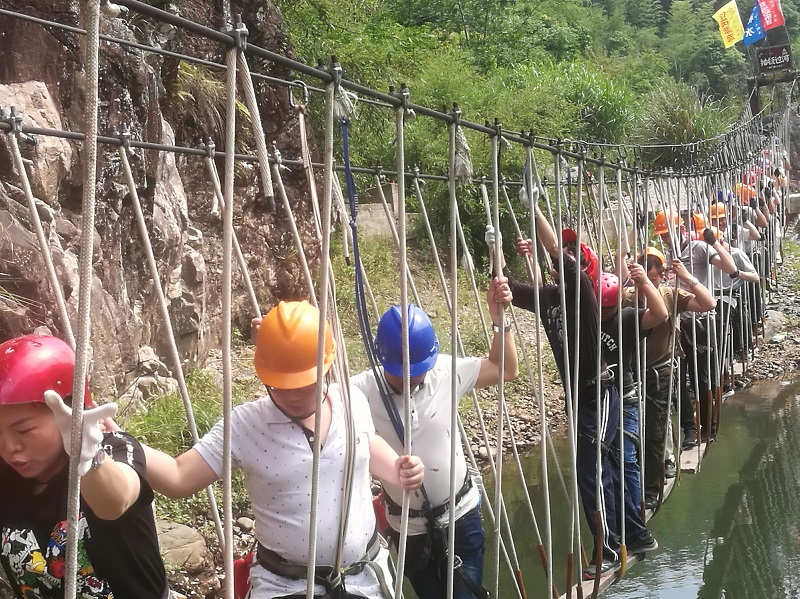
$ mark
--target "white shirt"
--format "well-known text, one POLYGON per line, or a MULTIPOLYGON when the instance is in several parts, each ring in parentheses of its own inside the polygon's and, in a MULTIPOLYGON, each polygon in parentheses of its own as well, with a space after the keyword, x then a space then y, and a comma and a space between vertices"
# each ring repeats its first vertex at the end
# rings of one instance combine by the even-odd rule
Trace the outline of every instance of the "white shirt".
MULTIPOLYGON (((450 451, 452 402, 451 389, 452 356, 440 354, 433 368, 426 374, 424 382, 411 396, 411 436, 412 454, 420 457, 425 467, 424 486, 433 507, 448 503, 450 495, 450 451)), ((402 440, 398 436, 390 420, 373 373, 370 369, 351 378, 351 385, 361 390, 367 397, 376 431, 399 455, 405 453, 402 440)), ((457 360, 457 400, 474 388, 480 371, 481 358, 462 358, 457 360)), ((473 486, 457 505, 456 519, 480 503, 480 491, 473 486)), ((455 460, 456 494, 465 480, 467 468, 461 443, 457 443, 455 460)), ((398 504, 402 504, 403 490, 397 485, 384 483, 384 491, 398 504)), ((409 535, 425 533, 425 518, 409 518, 409 535)), ((410 507, 421 511, 424 501, 421 491, 411 493, 410 507)), ((402 418, 405 410, 403 396, 390 393, 402 418)), ((400 517, 387 514, 388 523, 397 531, 400 527, 400 517)), ((446 522, 448 515, 440 517, 440 522, 446 522)))
MULTIPOLYGON (((256 522, 255 534, 261 544, 292 563, 308 564, 308 537, 311 508, 312 450, 303 430, 277 408, 267 395, 257 400, 235 407, 231 415, 231 455, 233 468, 241 468, 256 522)), ((329 386, 328 393, 332 411, 330 428, 320 453, 320 467, 316 564, 333 565, 337 547, 346 454, 346 436, 344 407, 338 386, 334 383, 329 386)), ((375 530, 369 472, 369 446, 375 431, 365 397, 356 389, 351 390, 352 419, 356 438, 354 475, 348 525, 343 549, 343 564, 348 565, 361 559, 375 530)), ((266 598, 305 592, 305 580, 295 581, 272 574, 259 566, 252 570, 253 597, 266 598)), ((222 476, 223 442, 222 420, 194 446, 218 476, 222 476)), ((381 597, 378 582, 370 567, 361 573, 346 577, 347 591, 370 597, 381 597)), ((324 594, 324 589, 319 585, 315 593, 324 594)))
MULTIPOLYGON (((748 273, 757 274, 757 271, 752 263, 745 253, 740 248, 730 248, 730 254, 740 273, 748 273)), ((731 287, 734 292, 744 285, 744 281, 740 278, 733 279, 727 273, 720 271, 721 275, 714 276, 714 287, 717 292, 721 290, 729 291, 731 287)))
MULTIPOLYGON (((691 240, 681 252, 680 258, 687 269, 703 285, 708 289, 712 288, 710 277, 711 273, 711 260, 719 254, 716 249, 703 241, 695 240, 691 240)), ((686 284, 682 284, 683 288, 690 290, 686 284)))

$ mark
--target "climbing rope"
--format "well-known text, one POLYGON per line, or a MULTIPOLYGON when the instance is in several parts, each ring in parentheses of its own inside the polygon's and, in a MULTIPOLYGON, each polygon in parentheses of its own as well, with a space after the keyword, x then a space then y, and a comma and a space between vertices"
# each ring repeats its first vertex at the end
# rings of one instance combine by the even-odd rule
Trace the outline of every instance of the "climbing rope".
MULTIPOLYGON (((95 221, 98 116, 99 34, 99 0, 86 0, 81 6, 86 32, 84 54, 86 77, 85 90, 84 129, 86 137, 82 150, 83 182, 81 231, 79 261, 78 320, 75 337, 75 365, 72 384, 72 389, 83 389, 87 378, 91 331, 90 324, 91 317, 92 259, 94 244, 95 221)), ((79 459, 70 459, 67 507, 67 525, 69 530, 77 531, 80 512, 80 478, 78 474, 79 459)), ((75 599, 77 591, 79 534, 69 534, 67 538, 64 595, 66 599, 75 599)), ((77 401, 72 404, 72 425, 70 449, 70 456, 80 456, 83 413, 83 402, 77 401)))

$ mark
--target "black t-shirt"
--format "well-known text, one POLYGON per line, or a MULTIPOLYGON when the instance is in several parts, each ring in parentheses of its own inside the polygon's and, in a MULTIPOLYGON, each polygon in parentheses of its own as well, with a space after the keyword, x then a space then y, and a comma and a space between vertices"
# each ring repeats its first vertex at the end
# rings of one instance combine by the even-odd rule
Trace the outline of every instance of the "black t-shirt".
MULTIPOLYGON (((539 293, 540 317, 557 364, 562 382, 566 381, 565 372, 563 327, 561 296, 558 285, 552 284, 536 287, 515 280, 505 271, 513 297, 512 305, 535 313, 535 294, 539 293)), ((578 386, 579 393, 588 385, 596 380, 598 367, 597 360, 598 310, 594 287, 588 276, 581 270, 579 279, 580 291, 580 303, 577 316, 580 323, 577 329, 580 357, 579 361, 578 386)), ((567 364, 569 364, 570 380, 574 386, 574 369, 572 365, 575 357, 576 339, 576 261, 565 252, 564 257, 564 275, 566 307, 567 314, 568 350, 567 364)))
MULTIPOLYGON (((111 521, 101 519, 82 501, 78 528, 80 532, 78 566, 77 596, 83 599, 162 599, 167 584, 165 571, 159 552, 157 535, 152 507, 153 491, 144 478, 145 458, 141 445, 127 433, 106 433, 103 444, 114 460, 128 464, 139 474, 141 489, 138 499, 119 519, 111 521)), ((18 596, 24 598, 62 598, 65 567, 68 482, 68 466, 64 467, 40 494, 33 494, 33 481, 21 477, 9 468, 0 468, 0 561, 18 596)))
POLYGON ((636 389, 635 375, 636 361, 636 329, 638 316, 640 338, 644 338, 649 331, 642 330, 641 320, 645 312, 644 308, 637 311, 634 307, 625 307, 620 310, 612 317, 601 322, 601 341, 604 359, 614 373, 614 381, 620 381, 619 374, 619 318, 622 322, 622 385, 617 387, 625 403, 632 403, 636 401, 634 393, 636 389))

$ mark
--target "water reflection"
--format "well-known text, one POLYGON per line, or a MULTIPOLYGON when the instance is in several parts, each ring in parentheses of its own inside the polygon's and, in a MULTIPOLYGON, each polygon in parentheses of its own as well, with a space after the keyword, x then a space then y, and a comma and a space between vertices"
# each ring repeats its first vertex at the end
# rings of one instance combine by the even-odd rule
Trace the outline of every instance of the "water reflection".
MULTIPOLYGON (((800 386, 770 381, 738 394, 725 403, 720 438, 704 461, 700 475, 682 475, 678 487, 649 526, 660 543, 660 549, 630 571, 626 577, 602 596, 612 599, 689 599, 765 599, 800 598, 800 386)), ((531 520, 514 466, 509 463, 504 469, 504 491, 528 597, 547 597, 547 583, 536 547, 536 537, 532 530, 531 520)), ((567 537, 571 514, 563 485, 551 464, 549 471, 554 538, 554 579, 560 592, 565 592, 567 537)), ((544 520, 541 456, 538 451, 522 461, 540 528, 544 520)), ((516 596, 507 567, 501 567, 500 598, 516 596)), ((564 478, 569 481, 567 443, 556 443, 564 478)), ((486 582, 493 580, 493 565, 487 564, 486 582)), ((493 555, 490 545, 485 554, 493 555)), ((580 526, 585 529, 582 512, 580 526)), ((487 538, 492 536, 487 523, 487 538)), ((591 549, 591 539, 584 546, 591 549)))

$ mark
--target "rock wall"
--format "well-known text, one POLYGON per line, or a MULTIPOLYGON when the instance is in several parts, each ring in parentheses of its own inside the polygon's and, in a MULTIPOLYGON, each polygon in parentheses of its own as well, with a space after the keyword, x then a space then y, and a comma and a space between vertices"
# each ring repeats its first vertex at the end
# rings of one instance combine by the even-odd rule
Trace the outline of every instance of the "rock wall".
MULTIPOLYGON (((210 349, 218 345, 221 328, 221 222, 212 212, 212 191, 202 158, 151 150, 137 150, 131 160, 182 360, 187 368, 203 364, 210 349)), ((169 365, 164 324, 161 319, 116 146, 101 146, 98 161, 92 326, 92 388, 103 398, 147 395, 153 387, 153 351, 169 365)), ((103 41, 100 50, 100 91, 99 132, 105 136, 127 124, 134 140, 195 147, 210 137, 223 150, 221 127, 224 117, 224 72, 194 68, 191 64, 103 41)), ((0 15, 0 109, 15 106, 25 125, 80 132, 83 126, 85 77, 82 61, 82 36, 0 15)), ((64 324, 60 323, 18 174, 14 170, 6 135, 0 135, 0 340, 42 329, 63 336, 64 324)), ((34 144, 22 144, 31 184, 72 322, 76 321, 82 185, 81 143, 37 134, 34 144)), ((235 179, 235 225, 263 310, 281 299, 306 295, 284 210, 266 213, 254 167, 238 166, 235 179)), ((130 12, 116 18, 102 17, 101 33, 223 63, 221 46, 130 12)), ((255 85, 267 142, 275 141, 285 158, 300 157, 298 126, 285 88, 255 85)), ((241 13, 250 33, 250 42, 291 56, 291 47, 282 31, 282 18, 273 5, 263 0, 232 2, 234 14, 241 13)), ((300 170, 286 176, 285 185, 312 264, 317 263, 319 249, 312 233, 311 208, 304 177, 300 170)), ((81 26, 77 4, 68 0, 0 0, 0 7, 73 26, 81 26)), ((214 28, 222 21, 216 3, 200 0, 178 0, 162 7, 214 28)), ((239 271, 235 266, 233 320, 246 336, 251 316, 239 271)), ((239 111, 236 152, 254 153, 253 135, 246 111, 239 111)), ((291 80, 291 74, 280 67, 250 59, 251 70, 291 80)))

